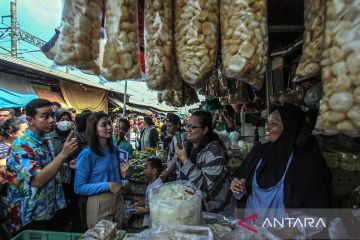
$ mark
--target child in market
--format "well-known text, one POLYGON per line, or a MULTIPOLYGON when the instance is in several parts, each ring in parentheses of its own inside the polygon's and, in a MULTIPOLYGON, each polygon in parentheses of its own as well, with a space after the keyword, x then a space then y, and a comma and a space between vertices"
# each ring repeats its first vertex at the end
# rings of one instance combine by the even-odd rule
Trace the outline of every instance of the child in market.
POLYGON ((144 173, 145 177, 149 180, 149 183, 146 190, 145 201, 145 207, 138 207, 136 210, 135 214, 140 215, 144 215, 143 226, 148 228, 149 224, 149 215, 150 211, 149 206, 149 199, 151 192, 152 189, 161 185, 162 181, 160 177, 159 177, 162 171, 162 163, 161 159, 157 158, 149 158, 146 164, 144 169, 144 173))

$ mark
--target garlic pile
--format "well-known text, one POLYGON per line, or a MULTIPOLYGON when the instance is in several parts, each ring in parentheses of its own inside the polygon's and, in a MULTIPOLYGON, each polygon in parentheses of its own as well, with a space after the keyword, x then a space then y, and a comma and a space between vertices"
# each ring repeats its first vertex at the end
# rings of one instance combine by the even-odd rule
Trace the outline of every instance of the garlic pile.
POLYGON ((138 79, 141 77, 140 65, 139 42, 138 33, 137 0, 106 0, 106 27, 107 41, 105 45, 105 49, 101 74, 104 77, 109 80, 115 80, 138 79))
POLYGON ((320 105, 320 113, 317 120, 316 129, 328 134, 335 134, 342 133, 350 135, 355 135, 359 134, 360 128, 360 30, 360 1, 332 0, 327 0, 327 10, 325 30, 324 51, 323 51, 321 64, 322 68, 322 76, 324 92, 324 96, 320 105))
POLYGON ((218 0, 176 0, 175 31, 176 48, 177 60, 181 77, 186 83, 193 87, 198 88, 202 87, 204 79, 210 76, 211 72, 215 68, 217 49, 218 13, 218 0))
POLYGON ((166 90, 173 90, 173 74, 172 67, 174 60, 173 58, 174 54, 174 47, 172 25, 173 14, 172 13, 172 0, 147 0, 145 3, 145 56, 146 70, 146 83, 148 88, 159 91, 166 90))
POLYGON ((323 49, 323 45, 325 25, 325 0, 305 0, 304 4, 304 20, 305 26, 303 46, 303 52, 296 70, 296 77, 293 81, 303 80, 301 79, 312 77, 316 75, 320 74, 320 65, 321 57, 323 49))
POLYGON ((223 0, 220 5, 221 26, 221 30, 223 70, 224 75, 229 78, 236 78, 248 83, 257 88, 261 88, 266 70, 268 46, 268 40, 266 8, 266 0, 223 0))
POLYGON ((74 66, 81 70, 85 70, 98 75, 101 71, 97 62, 99 55, 99 45, 102 9, 102 1, 92 0, 64 0, 64 7, 62 15, 62 27, 59 39, 59 48, 55 57, 54 60, 56 64, 62 66, 67 65, 74 66))

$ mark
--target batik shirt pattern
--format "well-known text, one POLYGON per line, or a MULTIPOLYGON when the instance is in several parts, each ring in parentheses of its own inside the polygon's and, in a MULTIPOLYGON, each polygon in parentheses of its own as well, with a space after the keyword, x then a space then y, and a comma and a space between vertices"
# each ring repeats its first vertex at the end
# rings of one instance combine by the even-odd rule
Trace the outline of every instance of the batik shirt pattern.
POLYGON ((17 231, 23 226, 34 220, 48 220, 52 218, 57 210, 65 207, 66 203, 59 173, 43 186, 39 188, 30 185, 31 179, 37 174, 54 159, 54 149, 51 143, 50 137, 46 134, 42 136, 37 135, 34 131, 27 129, 24 134, 16 139, 13 143, 10 149, 10 154, 7 163, 8 193, 7 200, 9 217, 13 230, 17 231))

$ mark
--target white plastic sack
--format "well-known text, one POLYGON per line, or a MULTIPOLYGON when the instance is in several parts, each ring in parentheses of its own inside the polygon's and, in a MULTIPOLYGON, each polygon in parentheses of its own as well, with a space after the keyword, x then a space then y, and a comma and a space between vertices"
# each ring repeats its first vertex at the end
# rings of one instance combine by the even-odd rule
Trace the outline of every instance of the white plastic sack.
POLYGON ((152 196, 149 200, 150 214, 150 222, 152 227, 157 227, 163 225, 186 225, 195 226, 200 225, 202 217, 201 218, 202 204, 202 196, 201 191, 197 190, 194 185, 187 181, 178 181, 164 184, 152 190, 151 195, 152 196))

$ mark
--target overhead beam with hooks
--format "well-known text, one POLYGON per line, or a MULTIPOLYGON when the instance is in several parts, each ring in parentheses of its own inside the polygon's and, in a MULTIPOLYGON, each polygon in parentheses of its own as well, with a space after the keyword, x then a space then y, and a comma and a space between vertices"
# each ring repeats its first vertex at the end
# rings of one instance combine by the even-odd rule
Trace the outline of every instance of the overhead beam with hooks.
POLYGON ((45 41, 27 32, 20 29, 18 29, 17 33, 19 41, 20 40, 22 40, 40 48, 46 43, 45 41))
MULTIPOLYGON (((4 18, 11 18, 11 26, 4 28, 0 28, 0 37, 4 37, 6 33, 10 31, 11 43, 11 55, 17 57, 18 51, 17 41, 20 40, 24 41, 39 48, 41 48, 46 42, 43 40, 25 31, 18 27, 17 16, 17 1, 13 2, 10 2, 10 9, 11 15, 3 16, 1 16, 1 20, 3 25, 4 23, 4 18)), ((3 49, 7 51, 9 50, 2 48, 3 49)))

